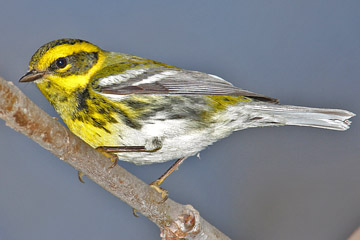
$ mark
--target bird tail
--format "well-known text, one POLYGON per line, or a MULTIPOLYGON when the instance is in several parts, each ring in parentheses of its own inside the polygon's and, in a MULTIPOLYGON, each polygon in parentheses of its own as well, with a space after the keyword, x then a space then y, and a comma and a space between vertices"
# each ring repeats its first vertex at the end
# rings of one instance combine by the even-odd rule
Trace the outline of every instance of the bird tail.
POLYGON ((267 105, 261 104, 263 105, 258 105, 252 106, 252 110, 258 110, 264 118, 261 120, 270 121, 275 125, 286 125, 303 126, 320 128, 343 131, 348 129, 351 123, 350 118, 357 115, 353 113, 345 110, 337 109, 313 108, 308 107, 292 106, 288 105, 266 104, 267 105))

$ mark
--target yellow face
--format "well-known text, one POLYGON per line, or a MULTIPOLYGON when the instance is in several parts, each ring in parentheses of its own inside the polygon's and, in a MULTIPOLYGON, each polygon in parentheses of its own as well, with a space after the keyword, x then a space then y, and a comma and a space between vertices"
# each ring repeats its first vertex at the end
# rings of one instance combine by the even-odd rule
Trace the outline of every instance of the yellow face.
POLYGON ((101 68, 105 58, 104 53, 100 48, 86 41, 75 39, 61 39, 43 45, 33 56, 29 64, 29 72, 19 81, 24 82, 35 81, 41 90, 50 85, 56 85, 57 88, 61 88, 64 92, 69 93, 73 92, 77 89, 85 87, 94 73, 101 68))

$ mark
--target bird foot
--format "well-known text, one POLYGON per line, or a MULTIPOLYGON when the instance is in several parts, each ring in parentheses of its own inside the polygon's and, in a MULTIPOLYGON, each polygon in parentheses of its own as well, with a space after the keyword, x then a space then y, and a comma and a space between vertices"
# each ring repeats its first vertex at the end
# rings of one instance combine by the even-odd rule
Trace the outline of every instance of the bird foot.
POLYGON ((153 182, 150 184, 150 188, 151 187, 157 191, 157 192, 161 194, 162 200, 159 202, 158 203, 160 204, 165 202, 168 198, 168 191, 160 187, 161 181, 157 180, 153 182))

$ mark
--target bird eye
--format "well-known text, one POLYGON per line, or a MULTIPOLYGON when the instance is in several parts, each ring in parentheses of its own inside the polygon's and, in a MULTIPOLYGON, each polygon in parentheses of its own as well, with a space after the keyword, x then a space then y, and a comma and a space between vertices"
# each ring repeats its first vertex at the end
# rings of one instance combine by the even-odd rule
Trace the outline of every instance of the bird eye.
POLYGON ((57 64, 55 65, 59 68, 64 68, 68 63, 66 58, 62 57, 61 57, 57 59, 55 64, 57 64))

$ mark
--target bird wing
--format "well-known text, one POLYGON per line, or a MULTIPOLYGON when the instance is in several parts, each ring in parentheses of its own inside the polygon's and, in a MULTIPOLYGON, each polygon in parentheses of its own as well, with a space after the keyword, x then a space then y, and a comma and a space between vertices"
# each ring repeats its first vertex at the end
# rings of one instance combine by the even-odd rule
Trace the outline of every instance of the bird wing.
POLYGON ((241 96, 248 97, 262 101, 278 103, 277 99, 272 98, 235 87, 232 84, 217 76, 200 72, 181 69, 161 67, 148 69, 141 68, 137 69, 131 69, 119 74, 108 76, 95 80, 96 84, 93 88, 101 94, 112 95, 147 94, 188 95, 220 95, 241 96))

